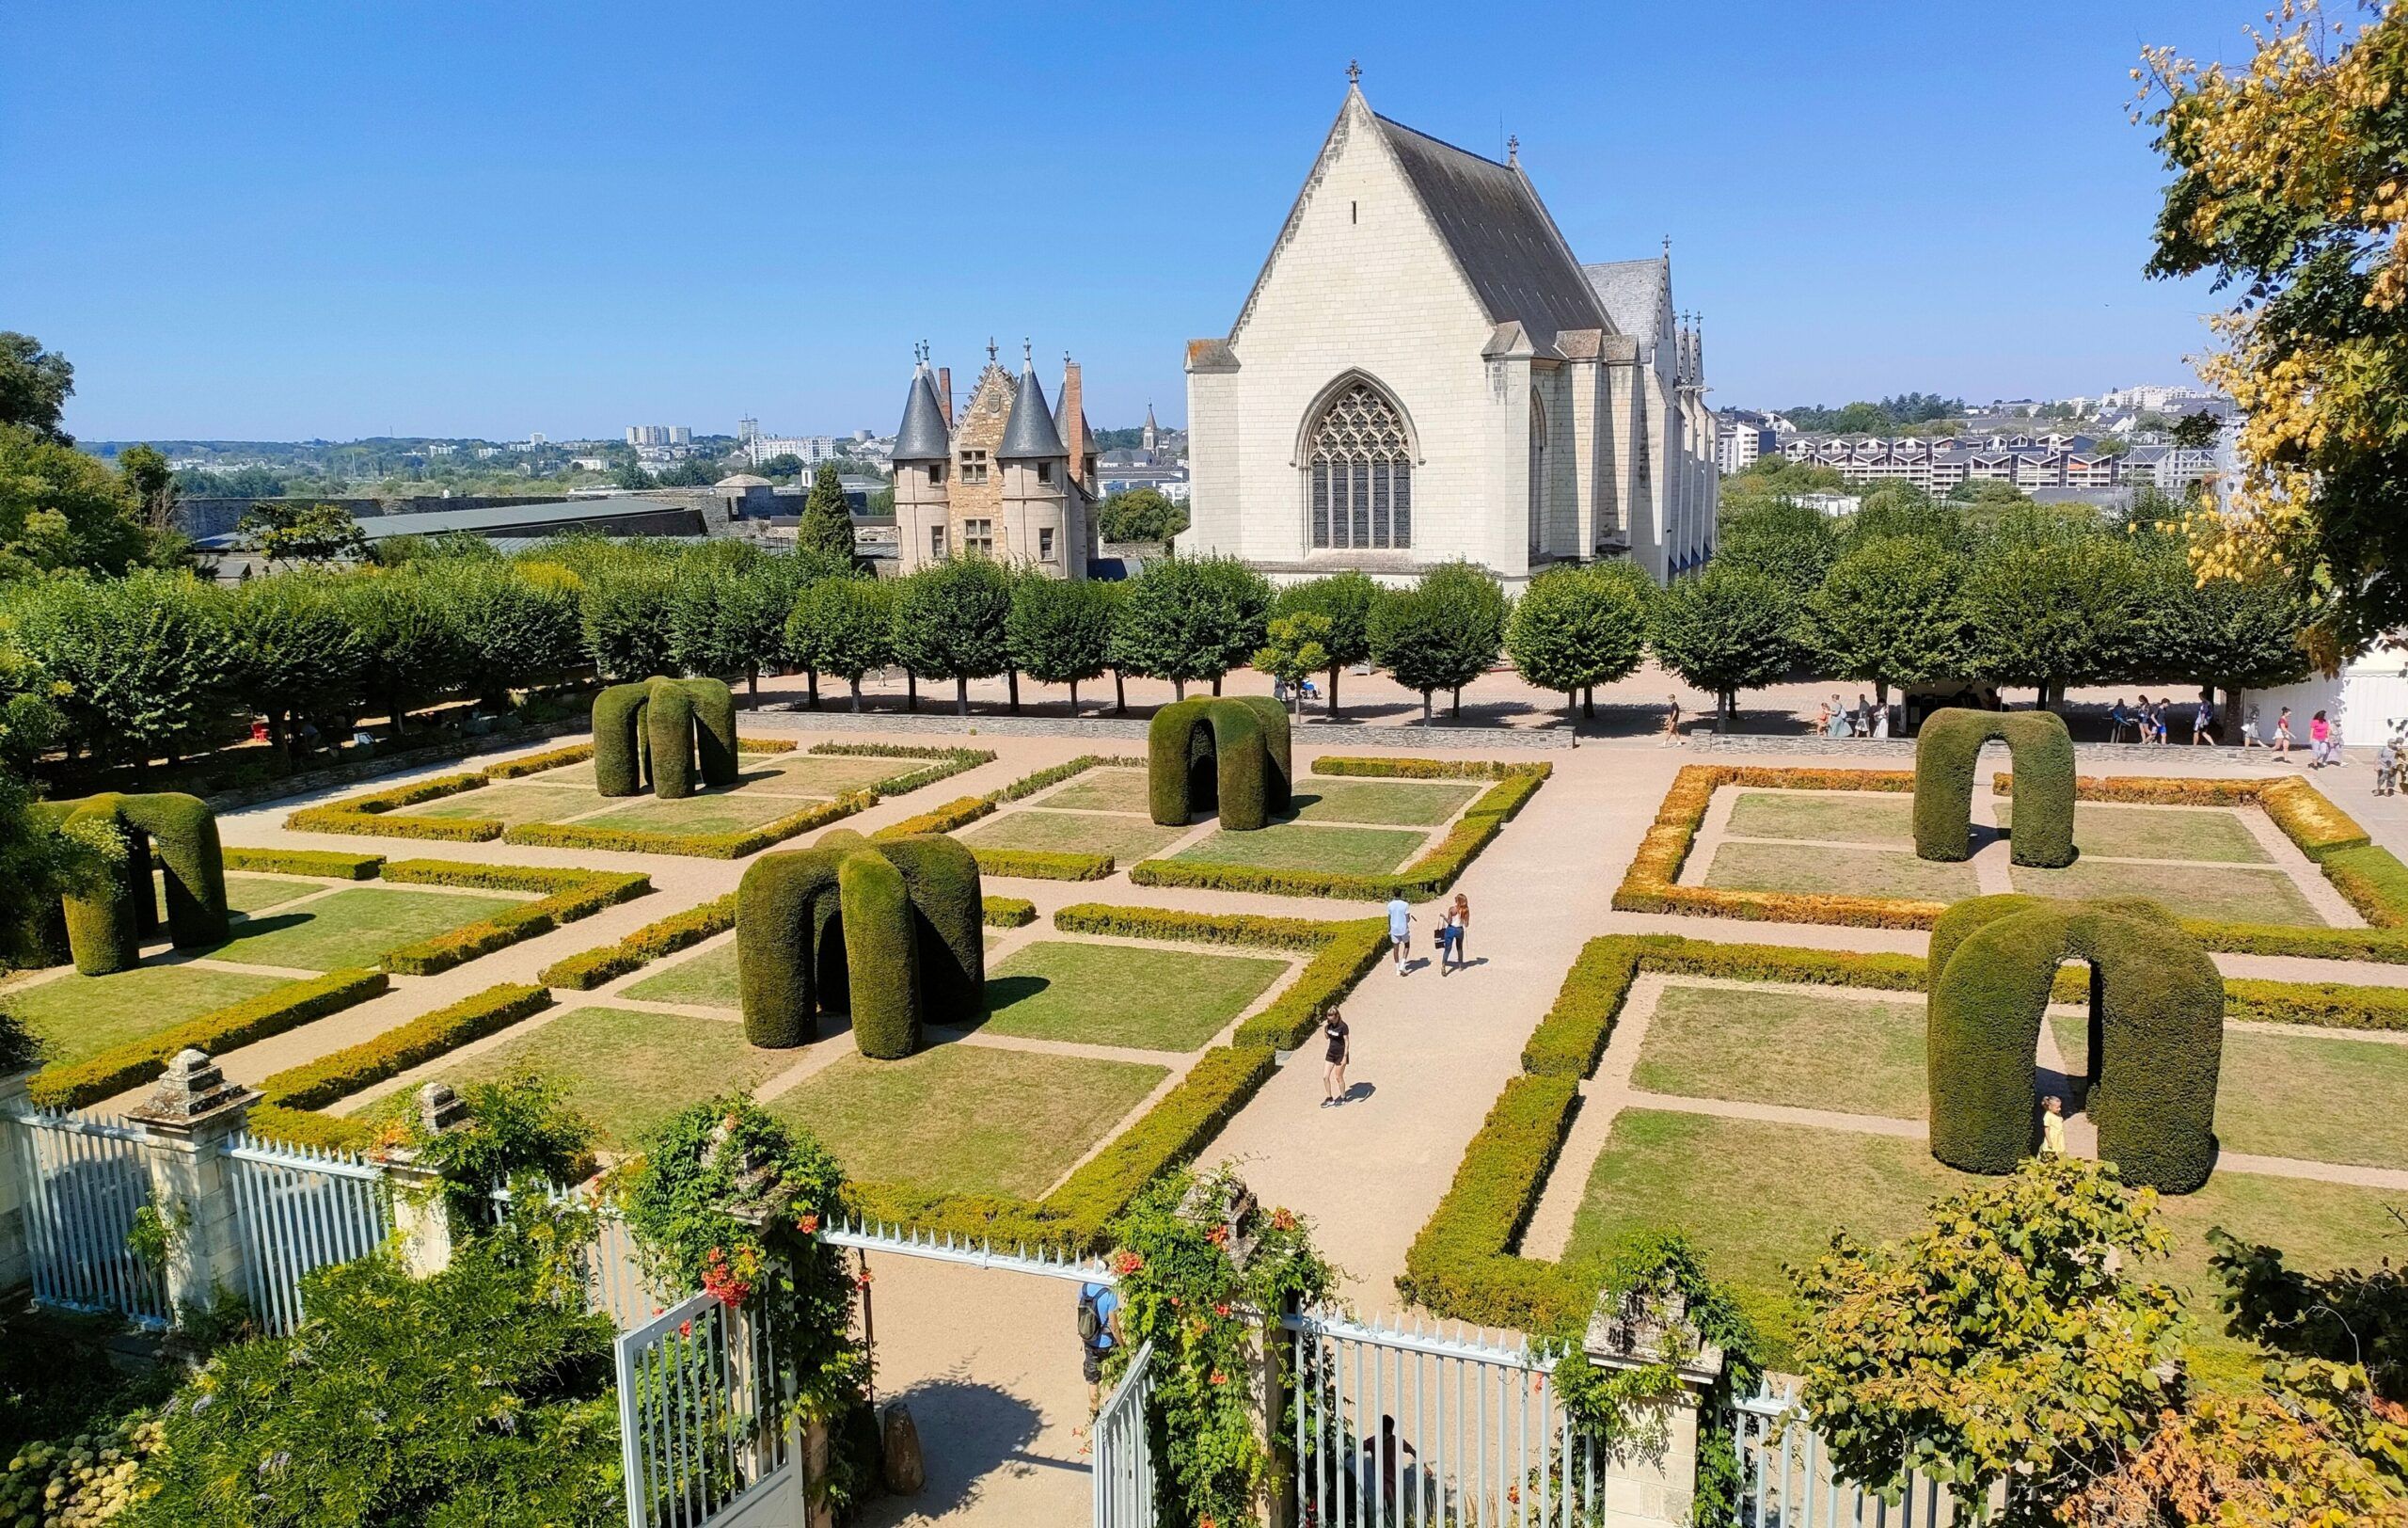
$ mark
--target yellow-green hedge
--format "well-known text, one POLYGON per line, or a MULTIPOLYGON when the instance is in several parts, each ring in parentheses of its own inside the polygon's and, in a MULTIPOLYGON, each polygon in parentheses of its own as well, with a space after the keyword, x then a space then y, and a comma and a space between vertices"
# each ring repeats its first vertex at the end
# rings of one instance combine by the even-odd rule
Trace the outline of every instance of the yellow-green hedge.
POLYGON ((737 897, 733 893, 644 926, 615 943, 570 955, 544 968, 537 979, 548 986, 581 991, 594 989, 657 959, 685 948, 734 927, 737 897))
POLYGON ((382 953, 379 963, 395 974, 430 976, 652 891, 649 876, 637 872, 605 872, 420 860, 389 863, 383 868, 386 882, 547 892, 542 899, 509 908, 487 917, 382 953))
POLYGON ((214 1056, 287 1031, 386 993, 389 979, 379 970, 349 969, 292 982, 118 1046, 71 1065, 47 1068, 31 1080, 30 1096, 37 1105, 79 1109, 153 1080, 170 1058, 185 1048, 197 1048, 214 1056))
POLYGON ((230 848, 224 852, 224 867, 229 870, 287 874, 356 881, 376 880, 386 857, 380 854, 349 852, 230 848))
POLYGON ((354 1045, 271 1075, 260 1085, 264 1103, 291 1109, 319 1109, 472 1042, 497 1032, 553 1005, 547 988, 525 984, 500 984, 439 1009, 354 1045))
POLYGON ((1107 878, 1115 872, 1115 861, 1111 855, 1064 852, 971 846, 982 874, 999 877, 1070 881, 1090 881, 1107 878))
POLYGON ((488 766, 481 772, 488 781, 515 778, 571 765, 592 758, 594 755, 594 745, 589 742, 564 746, 488 766))
POLYGON ((904 820, 877 831, 872 837, 890 838, 949 832, 991 814, 996 809, 996 796, 990 795, 962 797, 928 811, 904 820))
POLYGON ((1022 927, 1034 922, 1037 915, 1035 904, 1028 899, 1007 897, 987 896, 982 899, 982 918, 986 927, 1011 928, 1022 927))
POLYGON ((505 842, 518 845, 665 854, 727 860, 745 857, 812 829, 855 815, 877 804, 876 792, 851 791, 754 827, 722 835, 688 834, 637 829, 617 829, 580 823, 524 823, 504 834, 505 842))
POLYGON ((284 826, 291 831, 402 837, 457 842, 488 841, 501 836, 505 826, 499 819, 441 819, 397 815, 398 808, 476 789, 489 783, 483 772, 442 775, 296 810, 286 817, 284 826))

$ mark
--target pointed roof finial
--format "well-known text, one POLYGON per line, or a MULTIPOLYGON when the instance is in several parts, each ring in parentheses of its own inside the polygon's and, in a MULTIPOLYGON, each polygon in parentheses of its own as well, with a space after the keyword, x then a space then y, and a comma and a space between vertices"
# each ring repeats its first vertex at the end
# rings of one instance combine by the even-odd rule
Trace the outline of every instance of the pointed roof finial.
POLYGON ((1033 348, 1030 339, 1024 336, 1023 342, 1023 371, 1033 369, 1033 348))
POLYGON ((1509 136, 1507 141, 1508 160, 1509 165, 1518 165, 1518 135, 1509 136))
POLYGON ((1671 240, 1669 231, 1663 235, 1662 246, 1664 258, 1669 260, 1671 240))
POLYGON ((986 347, 990 365, 994 364, 998 354, 998 346, 991 334, 986 347))
POLYGON ((1346 72, 1351 87, 1358 87, 1362 72, 1357 61, 1351 58, 1346 72))

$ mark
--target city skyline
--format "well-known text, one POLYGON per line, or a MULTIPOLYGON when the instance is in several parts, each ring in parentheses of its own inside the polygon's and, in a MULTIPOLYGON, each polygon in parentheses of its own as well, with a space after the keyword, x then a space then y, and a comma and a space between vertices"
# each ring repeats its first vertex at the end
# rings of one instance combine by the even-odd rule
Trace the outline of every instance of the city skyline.
POLYGON ((952 8, 882 18, 883 39, 823 53, 803 20, 705 8, 668 49, 636 9, 499 17, 465 9, 341 19, 272 7, 230 19, 177 5, 119 16, 37 3, 0 22, 0 161, 34 236, 0 247, 0 326, 31 332, 79 368, 68 427, 93 438, 593 438, 657 418, 721 434, 748 414, 777 433, 882 432, 920 339, 961 376, 989 342, 1081 360, 1095 418, 1185 422, 1181 341, 1227 326, 1358 57, 1374 108, 1494 157, 1507 134, 1576 247, 1627 259, 1674 239, 1685 307, 1702 309, 1718 406, 1776 406, 1925 389, 1973 398, 2078 394, 2133 381, 2188 381, 2208 293, 2141 278, 2159 176, 2146 131, 2126 122, 2127 70, 2146 40, 2210 56, 2238 49, 2245 8, 2039 6, 1995 17, 1876 6, 1840 29, 1798 28, 1773 7, 1731 7, 1707 50, 1678 19, 1627 7, 1507 20, 1427 10, 1188 19, 1085 9, 1001 21, 952 8), (1573 84, 1612 56, 1648 58, 1604 95, 1573 84), (1935 59, 2016 56, 2012 77, 1933 66, 1935 59), (1522 71, 1463 70, 1465 57, 1511 56, 1522 71))

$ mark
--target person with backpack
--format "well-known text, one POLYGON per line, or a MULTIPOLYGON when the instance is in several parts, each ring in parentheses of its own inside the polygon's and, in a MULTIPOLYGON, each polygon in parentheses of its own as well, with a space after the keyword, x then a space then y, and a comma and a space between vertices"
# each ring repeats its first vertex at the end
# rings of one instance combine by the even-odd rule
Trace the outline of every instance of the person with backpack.
POLYGON ((1077 1328, 1083 1347, 1083 1374, 1090 1388, 1090 1415, 1100 1409, 1104 1360, 1124 1337, 1120 1318, 1120 1297, 1112 1285, 1089 1282, 1082 1284, 1076 1316, 1077 1328))

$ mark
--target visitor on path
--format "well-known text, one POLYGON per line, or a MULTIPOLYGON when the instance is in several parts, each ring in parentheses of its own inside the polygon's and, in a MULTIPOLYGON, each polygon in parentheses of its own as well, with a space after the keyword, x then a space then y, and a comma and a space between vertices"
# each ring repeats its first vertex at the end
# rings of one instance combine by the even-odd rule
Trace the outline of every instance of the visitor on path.
POLYGON ((2375 777, 2373 793, 2378 796, 2389 796, 2396 793, 2397 777, 2400 759, 2400 750, 2395 739, 2386 738, 2379 742, 2375 755, 2375 777))
POLYGON ((1682 709, 1678 695, 1668 693, 1666 713, 1663 730, 1663 745, 1671 746, 1679 740, 1682 709))
POLYGON ((1082 1284, 1076 1317, 1083 1351, 1083 1374, 1090 1388, 1090 1416, 1099 1409, 1104 1360, 1122 1338, 1119 1297, 1112 1285, 1090 1282, 1082 1284))
POLYGON ((1891 705, 1885 701, 1876 708, 1874 737, 1877 740, 1887 740, 1891 734, 1891 705))
POLYGON ((1379 1439, 1365 1440, 1362 1447, 1376 1473, 1374 1503, 1384 1504, 1390 1515, 1398 1514, 1398 1505, 1418 1485, 1418 1455, 1412 1444, 1400 1439, 1394 1415, 1383 1414, 1379 1439))
POLYGON ((1457 968, 1466 963, 1465 956, 1470 914, 1467 896, 1459 891, 1443 918, 1442 970, 1444 975, 1444 963, 1450 958, 1457 968))
POLYGON ((2062 1110, 2063 1105, 2060 1096, 2051 1095, 2044 1099, 2042 1156, 2047 1157, 2063 1157, 2066 1154, 2065 1127, 2062 1110))
POLYGON ((1846 739, 1852 734, 1852 725, 1849 715, 1841 697, 1835 693, 1830 698, 1829 709, 1831 720, 1829 734, 1833 739, 1846 739))
POLYGON ((2123 741, 2123 733, 2129 719, 2123 699, 2119 696, 2112 705, 2108 713, 2110 724, 2110 736, 2108 740, 2112 743, 2123 741))
POLYGON ((1409 958, 1412 919, 1411 909, 1399 889, 1393 893, 1386 908, 1396 971, 1401 976, 1406 974, 1409 958))
POLYGON ((1348 1089, 1346 1073, 1351 1055, 1351 1029, 1341 1013, 1332 1011, 1323 1024, 1326 1040, 1323 1108, 1342 1104, 1345 1100, 1348 1089))
POLYGON ((2288 762, 2288 756, 2293 744, 2290 707, 2285 706, 2280 708, 2274 730, 2273 751, 2276 759, 2281 762, 2288 762))
POLYGON ((1874 732, 1873 708, 1871 699, 1861 691, 1855 708, 1854 721, 1856 735, 1860 738, 1870 738, 1874 732))
POLYGON ((2211 703, 2203 697, 2194 710, 2192 724, 2192 745, 2198 746, 2211 742, 2215 724, 2215 715, 2211 703))
POLYGON ((2326 748, 2326 761, 2330 766, 2337 768, 2344 764, 2342 720, 2337 716, 2329 723, 2326 748))
POLYGON ((1828 736, 1831 729, 1832 706, 1829 701, 1819 707, 1814 724, 1814 734, 1818 737, 1828 736))
POLYGON ((2168 713, 2170 708, 2170 697, 2161 697, 2153 709, 2153 724, 2154 740, 2157 746, 2166 746, 2169 740, 2168 713))
POLYGON ((2327 763, 2327 753, 2331 733, 2331 727, 2324 711, 2321 709, 2313 713, 2309 728, 2311 760, 2310 769, 2321 769, 2327 763))
POLYGON ((2245 750, 2265 746, 2260 738, 2260 709, 2254 702, 2246 709, 2242 724, 2242 744, 2245 750))
POLYGON ((2145 692, 2138 694, 2133 719, 2136 742, 2145 745, 2151 741, 2152 728, 2152 709, 2148 698, 2145 692))

